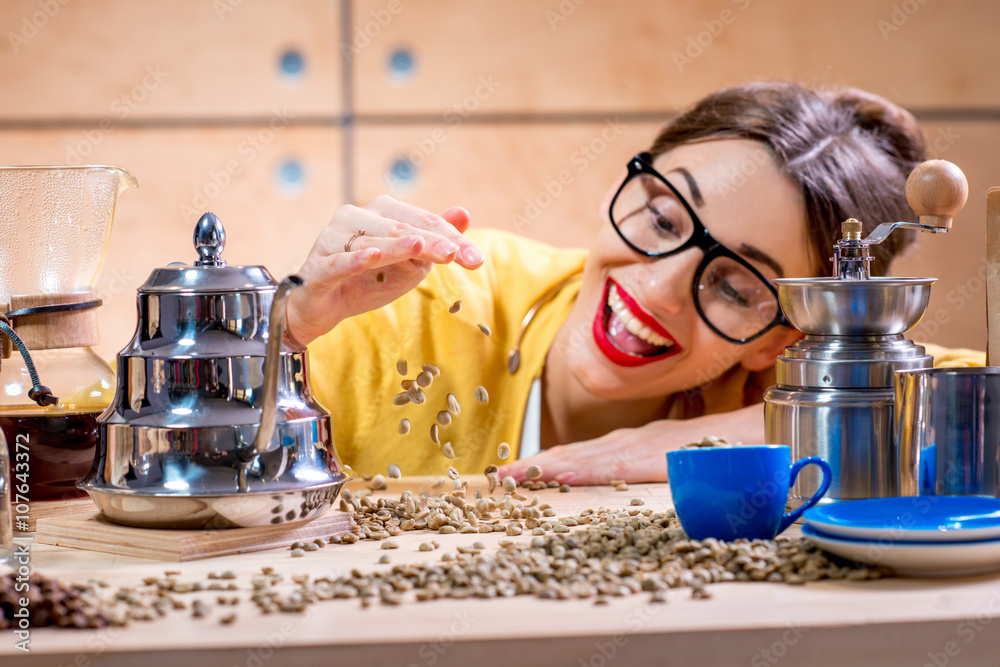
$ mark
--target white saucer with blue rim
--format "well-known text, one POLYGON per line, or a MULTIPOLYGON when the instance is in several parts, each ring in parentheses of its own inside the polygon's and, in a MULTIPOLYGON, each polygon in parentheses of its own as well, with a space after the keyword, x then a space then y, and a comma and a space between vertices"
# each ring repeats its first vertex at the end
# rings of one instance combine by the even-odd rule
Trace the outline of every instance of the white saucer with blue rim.
POLYGON ((868 499, 835 503, 811 508, 804 513, 803 519, 806 524, 827 535, 862 540, 889 539, 899 541, 949 542, 1000 539, 1000 498, 969 496, 912 496, 868 499))
POLYGON ((930 577, 946 577, 972 575, 1000 570, 1000 539, 965 542, 906 542, 883 538, 875 540, 857 540, 827 535, 818 531, 807 524, 802 527, 802 535, 814 542, 825 551, 840 557, 860 564, 887 567, 899 576, 930 577))

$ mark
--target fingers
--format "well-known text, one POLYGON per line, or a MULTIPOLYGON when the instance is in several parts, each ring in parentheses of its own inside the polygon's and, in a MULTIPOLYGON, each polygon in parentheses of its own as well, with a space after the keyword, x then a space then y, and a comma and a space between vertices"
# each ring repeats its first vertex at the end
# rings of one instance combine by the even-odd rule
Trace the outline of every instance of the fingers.
POLYGON ((437 263, 447 263, 455 260, 460 248, 449 239, 439 234, 414 227, 404 222, 387 217, 374 210, 352 206, 343 206, 323 234, 323 250, 329 255, 346 252, 354 252, 375 247, 379 248, 385 256, 403 257, 407 259, 419 259, 437 263), (418 246, 415 239, 420 239, 424 242, 418 246))
MULTIPOLYGON (((575 467, 578 463, 576 457, 564 455, 570 452, 562 452, 563 447, 555 447, 532 457, 515 461, 500 467, 498 473, 501 478, 508 475, 512 477, 519 483, 527 481, 527 469, 532 466, 539 466, 542 470, 541 481, 547 481, 553 479, 560 481, 559 476, 573 476, 575 467)), ((567 481, 562 483, 572 483, 567 481)))
POLYGON ((441 242, 446 239, 456 247, 453 259, 462 266, 469 269, 476 268, 483 263, 483 256, 476 246, 463 236, 462 232, 468 228, 469 220, 468 212, 461 208, 448 209, 443 215, 436 215, 412 205, 404 203, 386 195, 381 195, 365 208, 378 213, 385 218, 403 223, 413 228, 412 233, 417 233, 425 237, 430 247, 438 247, 439 251, 443 251, 448 247, 441 242))
POLYGON ((440 213, 440 216, 455 227, 460 232, 464 234, 469 227, 470 221, 470 216, 467 210, 461 207, 453 207, 440 213))

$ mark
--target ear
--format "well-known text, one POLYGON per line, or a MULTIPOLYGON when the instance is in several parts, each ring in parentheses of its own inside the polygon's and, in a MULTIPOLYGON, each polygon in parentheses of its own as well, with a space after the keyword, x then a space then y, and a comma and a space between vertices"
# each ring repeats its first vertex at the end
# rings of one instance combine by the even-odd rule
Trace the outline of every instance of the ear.
POLYGON ((742 366, 748 370, 754 372, 761 371, 770 367, 775 363, 775 359, 783 352, 784 348, 791 345, 804 336, 801 331, 785 326, 778 326, 766 333, 758 339, 747 344, 749 348, 748 353, 741 362, 742 366))

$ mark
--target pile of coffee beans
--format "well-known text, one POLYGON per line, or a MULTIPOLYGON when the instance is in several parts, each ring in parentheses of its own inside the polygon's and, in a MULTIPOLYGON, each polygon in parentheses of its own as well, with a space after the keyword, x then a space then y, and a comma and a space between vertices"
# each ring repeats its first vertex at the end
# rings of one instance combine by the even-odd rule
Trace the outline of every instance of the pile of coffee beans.
POLYGON ((14 615, 23 609, 22 600, 27 599, 27 617, 32 628, 51 626, 67 628, 100 628, 112 625, 125 625, 143 615, 124 600, 119 604, 105 600, 97 589, 107 587, 107 583, 66 584, 36 573, 31 574, 26 581, 18 581, 14 572, 0 574, 0 630, 16 627, 19 618, 14 615))
MULTIPOLYGON (((348 576, 301 582, 293 602, 272 591, 266 597, 266 604, 271 610, 335 598, 360 599, 363 607, 375 601, 390 605, 443 598, 487 598, 531 595, 540 599, 592 599, 595 604, 605 604, 609 598, 649 592, 651 602, 667 602, 667 590, 689 588, 693 599, 711 598, 706 586, 714 582, 751 581, 781 582, 796 585, 821 579, 876 579, 889 574, 883 570, 832 561, 810 541, 801 538, 724 542, 714 539, 688 540, 673 510, 661 512, 633 507, 626 509, 587 509, 574 516, 560 518, 551 533, 537 534, 530 542, 502 540, 498 551, 488 554, 482 542, 443 551, 439 562, 394 565, 390 570, 363 572, 355 568, 348 576)), ((421 544, 417 551, 429 551, 440 546, 421 544)), ((383 511, 389 507, 379 498, 383 511)))

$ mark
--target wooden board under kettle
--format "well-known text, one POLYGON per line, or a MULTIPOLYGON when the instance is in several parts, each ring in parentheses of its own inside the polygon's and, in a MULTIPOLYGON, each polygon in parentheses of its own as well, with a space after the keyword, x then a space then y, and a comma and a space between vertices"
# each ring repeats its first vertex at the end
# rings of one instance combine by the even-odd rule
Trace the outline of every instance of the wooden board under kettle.
POLYGON ((98 513, 85 513, 39 520, 34 538, 40 543, 66 547, 167 561, 188 561, 289 546, 298 541, 306 542, 349 532, 352 518, 346 513, 332 510, 317 518, 305 522, 244 528, 204 530, 176 530, 129 527, 110 523, 98 513))

